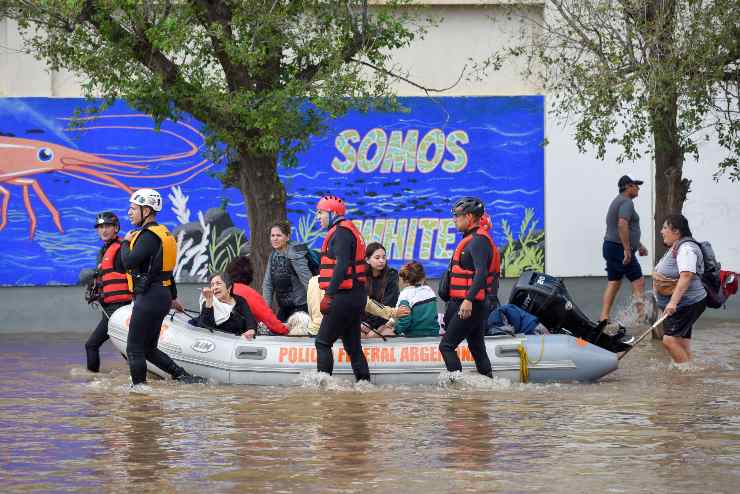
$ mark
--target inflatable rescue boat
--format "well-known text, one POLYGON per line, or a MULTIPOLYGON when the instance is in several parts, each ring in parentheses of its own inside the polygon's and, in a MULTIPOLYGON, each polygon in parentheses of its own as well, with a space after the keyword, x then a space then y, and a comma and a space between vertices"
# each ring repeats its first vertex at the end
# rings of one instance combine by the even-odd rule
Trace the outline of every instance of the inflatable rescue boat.
MULTIPOLYGON (((260 385, 300 385, 304 381, 302 374, 316 370, 316 351, 313 337, 257 336, 254 340, 190 325, 187 316, 177 313, 165 318, 161 328, 158 347, 189 372, 218 383, 260 385)), ((617 354, 578 338, 564 334, 547 335, 486 336, 486 346, 495 376, 506 378, 514 382, 554 382, 595 381, 617 369, 617 354)), ((373 382, 379 385, 417 384, 432 385, 437 384, 441 372, 445 371, 445 365, 438 350, 439 338, 432 337, 418 338, 397 338, 363 340, 363 350, 368 360, 373 382)), ((109 320, 109 335, 116 348, 125 354, 129 322, 132 306, 128 305, 118 309, 109 320)), ((354 379, 348 356, 339 342, 333 347, 335 376, 354 379)), ((464 371, 475 370, 474 361, 464 342, 458 349, 464 371)), ((160 369, 148 364, 151 371, 163 377, 168 377, 160 369)))

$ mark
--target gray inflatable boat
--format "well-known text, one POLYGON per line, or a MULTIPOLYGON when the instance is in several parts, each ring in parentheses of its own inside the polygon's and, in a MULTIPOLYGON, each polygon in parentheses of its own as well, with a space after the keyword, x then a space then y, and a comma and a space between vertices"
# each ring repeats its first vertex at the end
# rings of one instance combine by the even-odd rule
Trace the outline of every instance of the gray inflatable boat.
MULTIPOLYGON (((192 326, 184 315, 178 314, 165 319, 161 329, 158 347, 191 373, 223 384, 280 385, 300 385, 304 380, 302 374, 316 370, 316 351, 313 339, 308 337, 260 336, 251 341, 234 335, 192 326)), ((486 337, 486 346, 496 376, 506 378, 514 382, 554 382, 595 381, 617 369, 618 363, 616 354, 569 335, 486 337)), ((444 363, 438 350, 439 338, 397 338, 363 340, 363 350, 366 355, 374 384, 437 384, 440 372, 445 371, 444 363)), ((109 320, 109 335, 115 347, 125 355, 131 304, 117 310, 109 320)), ((335 360, 334 376, 354 379, 348 356, 338 341, 333 350, 335 360)), ((465 343, 457 349, 465 371, 475 370, 474 361, 465 343)), ((168 377, 160 370, 148 363, 151 371, 163 377, 168 377)))

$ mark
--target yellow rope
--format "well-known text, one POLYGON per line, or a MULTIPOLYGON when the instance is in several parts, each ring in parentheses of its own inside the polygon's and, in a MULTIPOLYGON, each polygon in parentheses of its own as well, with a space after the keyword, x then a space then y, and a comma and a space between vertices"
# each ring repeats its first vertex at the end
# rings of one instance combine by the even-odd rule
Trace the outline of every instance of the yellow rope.
POLYGON ((523 384, 528 382, 529 369, 528 368, 528 358, 526 349, 523 343, 520 343, 517 349, 520 359, 520 379, 523 384))
POLYGON ((541 337, 540 355, 535 361, 531 361, 528 356, 524 342, 525 340, 520 341, 517 351, 518 351, 520 360, 520 378, 522 383, 527 383, 529 375, 529 365, 536 365, 543 359, 545 342, 543 333, 541 337))

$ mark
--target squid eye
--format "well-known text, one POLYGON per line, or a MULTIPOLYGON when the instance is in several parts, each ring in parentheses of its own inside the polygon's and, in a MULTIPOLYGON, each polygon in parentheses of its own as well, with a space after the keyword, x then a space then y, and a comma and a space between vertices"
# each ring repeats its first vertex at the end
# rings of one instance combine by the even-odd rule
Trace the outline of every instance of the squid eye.
POLYGON ((39 149, 37 155, 38 159, 42 162, 46 162, 50 161, 54 158, 54 154, 52 150, 52 149, 44 147, 39 149))

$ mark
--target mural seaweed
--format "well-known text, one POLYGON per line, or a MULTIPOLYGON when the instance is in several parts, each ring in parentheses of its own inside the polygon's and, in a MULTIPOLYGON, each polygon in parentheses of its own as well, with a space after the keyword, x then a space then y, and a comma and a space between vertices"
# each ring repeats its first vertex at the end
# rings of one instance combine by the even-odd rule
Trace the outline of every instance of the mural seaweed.
POLYGON ((534 219, 534 209, 526 207, 524 217, 521 223, 517 240, 513 236, 513 232, 507 220, 501 220, 501 225, 507 241, 501 256, 501 267, 502 277, 517 277, 526 270, 544 271, 544 231, 537 229, 538 221, 534 219))
POLYGON ((297 231, 295 229, 295 238, 298 243, 304 243, 310 247, 315 247, 314 243, 316 240, 325 236, 325 232, 322 231, 314 213, 310 212, 299 218, 297 231))

